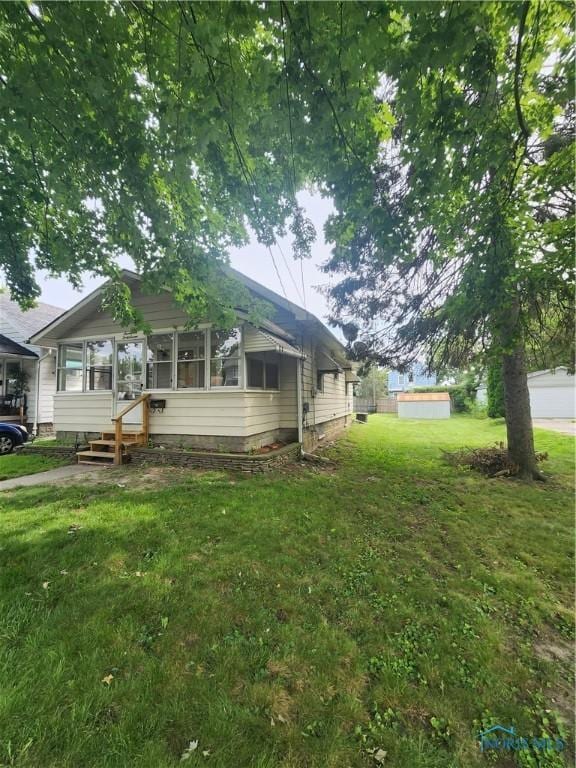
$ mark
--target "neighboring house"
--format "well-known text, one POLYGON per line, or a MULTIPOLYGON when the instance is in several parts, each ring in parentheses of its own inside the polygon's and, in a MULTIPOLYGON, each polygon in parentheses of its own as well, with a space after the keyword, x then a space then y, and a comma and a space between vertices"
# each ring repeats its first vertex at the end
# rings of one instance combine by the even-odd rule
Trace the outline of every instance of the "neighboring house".
POLYGON ((391 370, 388 375, 388 391, 390 395, 395 397, 397 393, 410 391, 417 387, 428 387, 435 386, 437 382, 435 374, 427 374, 425 366, 419 363, 415 363, 410 369, 403 373, 395 370, 391 370))
MULTIPOLYGON (((561 418, 572 419, 576 418, 576 387, 575 376, 569 372, 566 367, 562 366, 556 368, 533 372, 528 374, 528 385, 532 418, 561 418)), ((487 391, 486 384, 482 383, 479 387, 476 394, 476 401, 480 404, 487 404, 487 391)))
MULTIPOLYGON (((149 434, 153 443, 212 450, 247 451, 279 441, 299 441, 307 447, 345 427, 352 419, 352 380, 356 380, 342 344, 315 316, 232 269, 229 274, 243 283, 254 295, 271 303, 275 313, 258 327, 251 325, 240 310, 236 328, 227 333, 205 325, 186 330, 187 316, 173 301, 169 291, 153 294, 143 292, 139 275, 125 270, 122 277, 132 290, 132 300, 152 329, 149 335, 126 333, 101 306, 101 287, 33 336, 34 343, 58 348, 58 390, 54 398, 54 420, 57 436, 91 436, 100 432, 111 432, 111 419, 142 393, 150 393, 149 434)), ((140 404, 124 417, 136 432, 144 420, 140 404)))
POLYGON ((53 399, 56 389, 56 361, 55 350, 42 345, 35 346, 27 343, 29 337, 62 313, 62 309, 40 302, 32 309, 24 311, 4 293, 0 293, 0 421, 22 421, 28 428, 37 432, 48 432, 52 431, 53 415, 53 399))

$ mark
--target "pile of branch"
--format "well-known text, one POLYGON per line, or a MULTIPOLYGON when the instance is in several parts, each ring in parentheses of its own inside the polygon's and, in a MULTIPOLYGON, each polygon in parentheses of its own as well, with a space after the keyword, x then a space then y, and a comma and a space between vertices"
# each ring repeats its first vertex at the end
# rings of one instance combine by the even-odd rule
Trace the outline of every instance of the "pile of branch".
MULTIPOLYGON (((511 461, 504 443, 500 442, 491 447, 481 448, 463 448, 453 452, 442 451, 446 461, 454 466, 463 466, 477 471, 491 478, 495 477, 512 476, 518 474, 519 468, 515 463, 511 461)), ((549 458, 547 453, 539 452, 535 454, 537 462, 541 462, 549 458)))

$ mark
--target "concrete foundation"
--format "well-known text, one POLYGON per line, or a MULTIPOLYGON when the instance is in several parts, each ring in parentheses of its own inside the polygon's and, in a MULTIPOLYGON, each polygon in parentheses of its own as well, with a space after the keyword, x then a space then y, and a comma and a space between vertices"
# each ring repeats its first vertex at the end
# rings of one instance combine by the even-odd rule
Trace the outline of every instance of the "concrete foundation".
POLYGON ((303 437, 303 447, 305 451, 311 451, 317 446, 334 439, 346 429, 352 421, 352 415, 349 415, 328 421, 312 426, 304 428, 303 437))

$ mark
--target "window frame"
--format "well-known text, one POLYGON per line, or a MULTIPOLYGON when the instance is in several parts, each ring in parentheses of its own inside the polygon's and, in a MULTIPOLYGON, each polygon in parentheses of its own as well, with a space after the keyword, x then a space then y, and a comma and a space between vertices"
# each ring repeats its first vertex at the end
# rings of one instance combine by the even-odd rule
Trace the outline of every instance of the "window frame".
POLYGON ((324 393, 324 378, 325 372, 317 369, 316 372, 316 392, 322 394, 324 393))
POLYGON ((266 360, 266 352, 245 352, 246 372, 246 385, 245 389, 248 391, 265 391, 274 392, 280 390, 280 359, 266 360), (249 362, 252 360, 262 363, 262 374, 263 384, 261 387, 250 383, 249 376, 249 362), (268 386, 268 376, 266 368, 270 365, 276 366, 276 372, 277 385, 273 387, 268 386))
POLYGON ((244 340, 243 323, 234 326, 234 329, 238 331, 239 336, 238 345, 238 351, 236 355, 227 357, 212 357, 212 331, 218 332, 218 328, 209 328, 207 335, 208 371, 207 388, 212 391, 216 391, 245 390, 245 372, 244 370, 246 366, 244 348, 244 340), (219 360, 237 360, 238 377, 238 383, 233 385, 228 385, 224 384, 218 385, 212 385, 212 362, 219 360))
MULTIPOLYGON (((107 338, 85 339, 83 342, 83 361, 82 365, 83 375, 83 380, 82 393, 90 393, 94 392, 98 393, 113 392, 115 388, 116 354, 116 339, 112 336, 107 338), (110 379, 111 385, 109 389, 93 389, 89 388, 89 370, 98 366, 89 366, 88 345, 106 341, 110 343, 111 347, 111 370, 110 379)), ((67 342, 71 344, 74 342, 67 342)))
POLYGON ((176 343, 178 332, 173 328, 168 330, 155 330, 144 337, 144 383, 143 392, 157 392, 176 391, 176 374, 175 359, 177 352, 177 343, 176 343), (148 362, 149 338, 156 336, 172 336, 172 344, 171 357, 170 361, 148 362), (148 365, 170 365, 170 373, 171 385, 168 387, 148 387, 148 365))
MULTIPOLYGON (((233 327, 239 332, 238 353, 231 358, 211 358, 212 333, 220 330, 203 324, 196 328, 179 328, 174 327, 154 329, 149 334, 136 337, 112 334, 108 337, 97 335, 80 338, 69 337, 58 340, 56 355, 56 395, 82 395, 114 394, 117 386, 117 345, 124 342, 137 341, 143 342, 143 392, 214 392, 245 391, 247 378, 246 359, 244 348, 244 323, 240 322, 233 327), (147 383, 147 372, 148 338, 159 335, 169 335, 173 336, 171 365, 172 383, 170 387, 148 388, 147 383), (113 349, 112 358, 112 389, 88 389, 88 343, 110 341, 113 349), (66 346, 79 346, 82 351, 82 364, 81 389, 73 391, 59 388, 60 374, 62 368, 62 348, 66 346), (238 361, 238 383, 233 385, 211 385, 211 368, 212 360, 231 359, 238 361), (204 338, 204 359, 198 358, 187 361, 178 360, 178 344, 180 335, 193 332, 203 333, 204 338), (204 387, 178 387, 178 362, 205 362, 204 387)), ((280 382, 280 365, 278 361, 278 379, 280 382)), ((169 365, 167 360, 164 364, 169 365)))
POLYGON ((209 389, 209 382, 207 366, 207 356, 209 348, 209 342, 210 328, 198 328, 194 329, 190 329, 174 331, 174 339, 175 351, 173 357, 174 368, 173 379, 173 391, 178 392, 203 392, 209 389), (204 385, 199 387, 178 387, 178 364, 181 362, 204 363, 204 385), (180 336, 187 333, 202 333, 204 337, 204 357, 185 360, 179 360, 179 342, 180 336))

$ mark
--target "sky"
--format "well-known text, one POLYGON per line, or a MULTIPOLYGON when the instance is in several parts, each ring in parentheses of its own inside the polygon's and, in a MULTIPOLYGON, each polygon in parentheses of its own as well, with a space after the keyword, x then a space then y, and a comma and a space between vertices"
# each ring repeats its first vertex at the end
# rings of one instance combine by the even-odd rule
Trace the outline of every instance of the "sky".
MULTIPOLYGON (((326 300, 315 288, 319 286, 327 286, 334 278, 321 272, 320 265, 330 257, 330 247, 323 239, 323 226, 328 216, 333 210, 331 201, 309 192, 302 192, 298 197, 308 216, 314 224, 317 232, 317 240, 312 249, 313 257, 303 262, 303 270, 305 303, 302 299, 300 264, 292 258, 292 251, 289 237, 279 241, 286 261, 277 247, 271 249, 288 299, 301 306, 305 304, 307 309, 325 322, 328 312, 326 300)), ((253 240, 249 245, 239 249, 231 249, 230 256, 231 266, 282 296, 283 292, 273 263, 268 250, 253 240)), ((102 283, 102 279, 95 279, 87 274, 81 290, 77 291, 63 278, 57 279, 49 278, 46 273, 39 273, 38 279, 42 292, 41 301, 66 309, 72 306, 102 283)), ((130 267, 129 261, 121 266, 130 267)))

